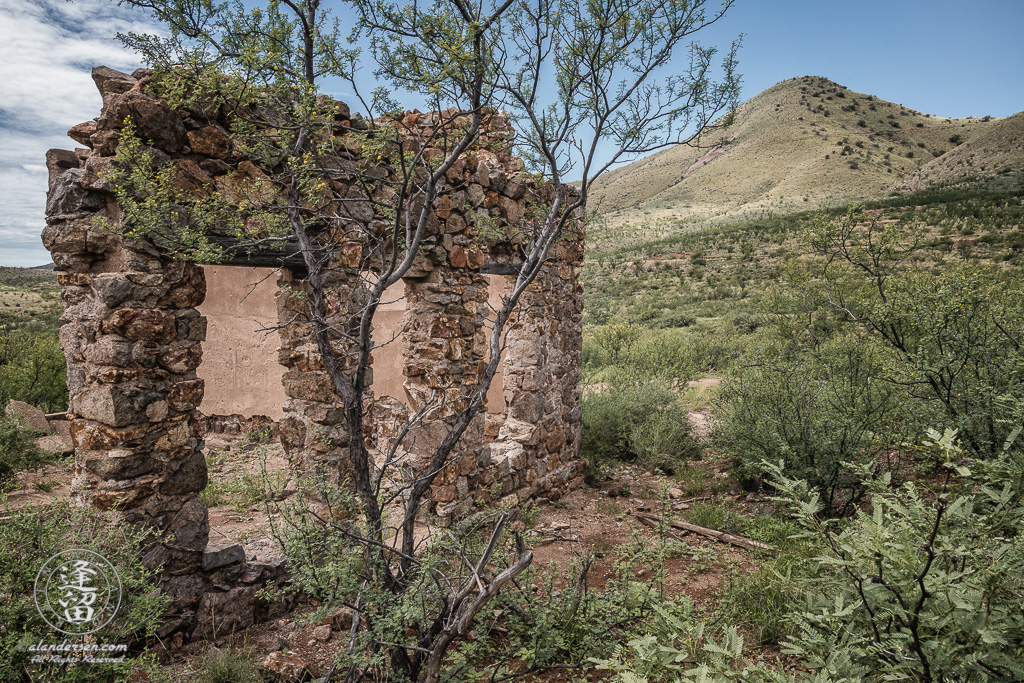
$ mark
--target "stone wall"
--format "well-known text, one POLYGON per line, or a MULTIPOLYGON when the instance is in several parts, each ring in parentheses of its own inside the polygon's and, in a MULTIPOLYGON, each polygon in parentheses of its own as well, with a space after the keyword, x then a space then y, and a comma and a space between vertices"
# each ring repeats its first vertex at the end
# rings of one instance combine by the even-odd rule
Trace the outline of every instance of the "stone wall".
MULTIPOLYGON (((242 628, 267 610, 255 600, 255 587, 267 579, 281 579, 278 565, 248 563, 238 547, 208 547, 207 510, 198 496, 207 483, 199 410, 206 390, 202 360, 223 353, 202 310, 209 291, 203 268, 175 261, 147 241, 125 239, 100 228, 97 218, 119 223, 122 215, 102 174, 114 167, 116 144, 128 112, 160 163, 173 165, 176 178, 199 193, 215 188, 230 198, 241 178, 263 178, 265 172, 233 152, 227 133, 229 113, 174 109, 145 91, 147 71, 127 75, 101 67, 92 73, 105 102, 100 116, 68 131, 85 148, 47 153, 50 183, 43 240, 59 270, 64 306, 60 339, 68 361, 71 430, 76 451, 75 493, 81 501, 152 527, 158 536, 144 551, 147 564, 162 571, 164 588, 174 597, 175 616, 166 628, 211 636, 211 615, 231 604, 231 616, 219 616, 218 627, 242 628)), ((406 445, 412 461, 431 452, 466 401, 465 387, 477 384, 487 358, 490 308, 497 300, 492 272, 517 266, 517 236, 530 219, 530 201, 550 191, 523 172, 522 162, 507 152, 511 129, 498 113, 490 114, 479 144, 455 163, 433 208, 423 249, 405 280, 399 356, 380 353, 401 361, 402 401, 394 396, 396 369, 387 370, 389 391, 367 395, 368 431, 383 440, 389 435, 386 424, 428 401, 442 399, 406 445)), ((529 289, 507 335, 508 347, 492 415, 478 414, 435 484, 431 510, 445 519, 479 503, 514 502, 537 496, 558 497, 580 480, 580 390, 582 233, 573 233, 558 244, 558 254, 529 289)), ((293 321, 281 331, 278 361, 282 367, 281 442, 296 469, 321 471, 337 483, 346 471, 348 441, 340 400, 322 367, 300 297, 276 296, 279 321, 293 321)), ((328 248, 329 267, 324 281, 331 321, 344 327, 366 299, 365 275, 379 266, 357 236, 378 231, 381 221, 369 199, 388 199, 394 168, 361 161, 357 139, 340 150, 330 179, 354 238, 338 242, 335 234, 312 235, 328 248)), ((415 149, 438 132, 440 114, 409 112, 385 122, 398 130, 406 150, 415 149)), ((277 286, 288 292, 309 291, 302 272, 281 268, 277 286)), ((360 124, 340 101, 336 106, 337 135, 343 139, 360 124)))

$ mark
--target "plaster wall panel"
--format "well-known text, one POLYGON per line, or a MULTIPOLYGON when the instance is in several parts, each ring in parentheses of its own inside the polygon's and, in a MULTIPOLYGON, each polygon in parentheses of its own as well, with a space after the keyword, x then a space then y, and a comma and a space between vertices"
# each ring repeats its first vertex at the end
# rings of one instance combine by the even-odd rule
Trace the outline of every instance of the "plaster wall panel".
POLYGON ((373 352, 373 391, 376 396, 388 396, 399 401, 405 402, 403 366, 403 345, 401 337, 404 312, 406 307, 405 290, 405 283, 401 281, 386 289, 382 297, 382 302, 374 319, 373 342, 378 347, 373 352))
POLYGON ((260 332, 260 328, 273 326, 277 320, 275 296, 278 290, 276 271, 265 268, 218 266, 203 266, 209 294, 198 310, 207 320, 207 339, 203 346, 203 361, 198 370, 198 376, 205 381, 205 394, 199 410, 206 415, 240 415, 248 417, 262 415, 277 421, 283 416, 282 406, 287 399, 282 384, 284 369, 278 362, 279 337, 277 332, 260 332))

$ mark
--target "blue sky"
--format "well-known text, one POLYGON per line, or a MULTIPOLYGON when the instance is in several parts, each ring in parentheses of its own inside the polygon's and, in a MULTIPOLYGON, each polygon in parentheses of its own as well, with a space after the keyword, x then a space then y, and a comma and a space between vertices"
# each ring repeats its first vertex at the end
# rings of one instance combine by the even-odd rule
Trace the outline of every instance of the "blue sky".
MULTIPOLYGON (((1024 110, 1024 0, 976 0, 971 3, 943 0, 739 0, 726 18, 699 37, 704 42, 726 46, 739 33, 746 34, 739 58, 746 99, 786 78, 807 75, 825 76, 848 87, 937 116, 1006 116, 1024 110)), ((0 0, 0 206, 0 265, 31 266, 49 263, 50 257, 40 243, 47 178, 44 164, 44 152, 51 147, 73 148, 78 145, 64 134, 72 125, 99 115, 101 102, 89 75, 90 67, 101 64, 127 70, 139 66, 135 57, 121 48, 114 37, 118 31, 145 30, 147 15, 120 7, 110 0, 0 0)), ((347 100, 343 91, 333 95, 347 100)))

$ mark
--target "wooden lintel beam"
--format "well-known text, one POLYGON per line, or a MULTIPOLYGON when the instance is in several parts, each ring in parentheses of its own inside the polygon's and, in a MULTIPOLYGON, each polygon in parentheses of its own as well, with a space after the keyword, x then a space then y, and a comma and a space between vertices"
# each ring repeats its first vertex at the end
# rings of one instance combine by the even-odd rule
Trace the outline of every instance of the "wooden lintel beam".
POLYGON ((520 271, 521 265, 501 263, 485 263, 480 269, 479 273, 486 274, 509 275, 519 275, 520 271))

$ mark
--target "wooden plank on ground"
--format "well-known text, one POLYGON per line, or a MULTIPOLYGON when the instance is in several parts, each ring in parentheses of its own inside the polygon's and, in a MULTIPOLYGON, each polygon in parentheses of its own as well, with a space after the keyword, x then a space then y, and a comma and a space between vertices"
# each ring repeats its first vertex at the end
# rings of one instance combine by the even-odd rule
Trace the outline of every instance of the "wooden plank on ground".
POLYGON ((778 550, 767 544, 720 531, 703 527, 678 520, 663 520, 659 516, 641 513, 634 513, 639 520, 649 526, 655 527, 666 522, 670 527, 691 532, 742 548, 750 550, 758 550, 773 556, 778 555, 778 550))

